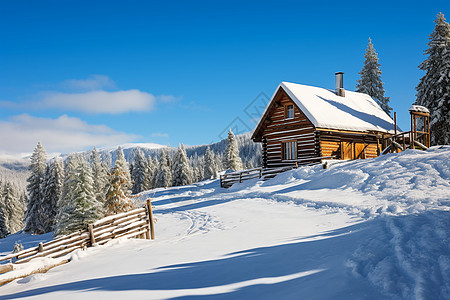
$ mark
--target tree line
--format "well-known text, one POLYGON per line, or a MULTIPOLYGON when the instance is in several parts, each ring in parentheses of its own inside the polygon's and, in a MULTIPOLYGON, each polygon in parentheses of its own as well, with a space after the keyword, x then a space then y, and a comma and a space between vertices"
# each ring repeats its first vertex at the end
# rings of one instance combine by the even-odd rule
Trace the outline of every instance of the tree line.
POLYGON ((55 235, 67 234, 83 228, 101 217, 130 210, 134 208, 133 196, 141 192, 155 188, 188 185, 201 180, 217 178, 219 172, 225 169, 241 170, 243 166, 239 153, 238 145, 235 135, 229 130, 225 153, 221 154, 215 153, 208 146, 203 157, 194 156, 189 160, 185 147, 181 144, 175 153, 171 153, 168 148, 164 148, 160 151, 159 156, 144 155, 140 148, 137 148, 133 159, 129 163, 125 158, 123 150, 119 147, 115 152, 116 159, 113 166, 109 167, 95 148, 90 152, 89 156, 74 153, 69 155, 65 160, 59 157, 47 161, 45 148, 38 143, 32 155, 30 168, 31 174, 27 180, 27 201, 24 195, 19 196, 12 192, 11 184, 5 184, 4 191, 1 195, 6 199, 0 210, 0 238, 22 229, 30 234, 41 234, 53 231, 55 235))

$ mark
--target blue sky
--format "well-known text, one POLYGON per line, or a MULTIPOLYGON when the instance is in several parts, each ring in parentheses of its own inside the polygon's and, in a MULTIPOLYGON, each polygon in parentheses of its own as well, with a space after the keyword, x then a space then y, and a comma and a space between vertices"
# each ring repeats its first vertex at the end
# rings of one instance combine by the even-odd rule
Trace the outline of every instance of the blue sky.
POLYGON ((423 74, 417 67, 425 57, 423 53, 437 13, 442 12, 450 19, 450 5, 448 1, 380 1, 374 2, 314 1, 168 1, 0 1, 0 153, 31 152, 38 140, 42 142, 49 152, 68 152, 129 142, 145 142, 175 145, 182 143, 189 145, 204 144, 219 140, 230 125, 240 132, 254 127, 254 116, 245 112, 257 112, 266 94, 269 98, 282 80, 334 89, 334 71, 344 71, 344 88, 354 90, 367 42, 370 36, 379 55, 387 97, 391 97, 391 105, 397 112, 400 127, 407 129, 409 125, 408 107, 415 101, 415 87, 423 74))

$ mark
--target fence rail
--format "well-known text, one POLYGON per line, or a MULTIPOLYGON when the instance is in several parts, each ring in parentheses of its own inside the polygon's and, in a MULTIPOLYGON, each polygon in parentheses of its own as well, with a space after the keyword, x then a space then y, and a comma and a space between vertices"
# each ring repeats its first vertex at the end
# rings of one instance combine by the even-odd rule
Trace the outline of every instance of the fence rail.
POLYGON ((302 164, 302 166, 308 165, 319 164, 323 159, 327 159, 336 158, 333 156, 329 156, 327 157, 317 157, 293 161, 291 162, 296 164, 291 166, 286 166, 274 168, 259 168, 251 169, 224 174, 220 176, 220 183, 221 187, 226 188, 230 187, 236 183, 241 183, 244 181, 256 178, 260 178, 266 180, 274 177, 278 174, 287 171, 298 168, 299 164, 302 164))
POLYGON ((407 132, 402 132, 392 136, 387 137, 381 140, 381 145, 384 150, 383 150, 381 154, 392 153, 403 151, 407 149, 420 149, 425 150, 430 147, 430 135, 428 132, 418 131, 405 131, 407 132))
POLYGON ((77 249, 82 249, 91 246, 104 244, 113 239, 121 237, 131 238, 134 237, 150 239, 154 239, 154 227, 151 203, 150 198, 144 207, 106 217, 96 221, 92 224, 88 224, 85 230, 80 230, 71 234, 59 237, 46 243, 41 243, 36 247, 28 249, 15 253, 0 257, 0 262, 10 260, 17 264, 24 263, 38 257, 43 257, 56 258, 67 254, 77 249))

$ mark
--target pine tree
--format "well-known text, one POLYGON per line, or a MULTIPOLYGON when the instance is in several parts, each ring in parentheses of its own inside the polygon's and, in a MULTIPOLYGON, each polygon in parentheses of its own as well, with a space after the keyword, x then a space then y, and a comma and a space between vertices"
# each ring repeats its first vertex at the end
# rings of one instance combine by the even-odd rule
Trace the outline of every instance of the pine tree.
POLYGON ((392 109, 389 105, 389 97, 385 97, 385 92, 381 78, 382 73, 380 69, 380 65, 378 61, 378 55, 375 50, 372 43, 369 37, 369 42, 364 56, 365 58, 364 65, 362 69, 359 73, 361 75, 361 79, 357 80, 356 91, 358 92, 367 94, 372 97, 387 114, 391 116, 391 111, 392 109))
MULTIPOLYGON (((75 154, 70 154, 65 161, 65 165, 64 170, 65 175, 62 189, 62 193, 60 198, 58 202, 58 215, 62 211, 64 207, 68 206, 70 202, 73 197, 73 193, 75 186, 74 186, 77 175, 77 169, 80 162, 80 157, 75 154)), ((59 219, 59 217, 56 218, 59 219)))
POLYGON ((208 145, 204 158, 204 179, 209 179, 216 178, 217 176, 218 170, 214 154, 211 150, 209 146, 208 145))
POLYGON ((172 171, 172 186, 179 186, 188 185, 193 183, 193 172, 189 163, 189 159, 188 159, 184 145, 180 144, 173 160, 172 171))
POLYGON ((132 192, 133 194, 137 194, 145 190, 146 188, 146 179, 148 176, 149 169, 147 163, 147 161, 144 156, 140 148, 137 148, 135 157, 134 158, 133 168, 131 176, 133 181, 133 185, 132 192))
POLYGON ((3 196, 3 185, 1 181, 0 182, 0 238, 4 238, 5 237, 9 234, 7 226, 7 220, 6 207, 5 202, 3 196))
POLYGON ((40 143, 38 143, 32 155, 31 160, 31 164, 30 168, 31 174, 27 181, 28 181, 27 192, 28 190, 28 201, 26 213, 25 218, 25 231, 34 234, 40 234, 44 233, 43 229, 43 224, 40 223, 42 219, 41 219, 39 215, 40 211, 39 209, 41 205, 42 201, 42 192, 41 188, 44 178, 46 167, 46 154, 44 149, 40 143))
POLYGON ((129 188, 130 190, 132 186, 131 179, 130 170, 128 162, 126 161, 124 153, 121 147, 118 147, 117 151, 116 152, 116 159, 114 167, 119 167, 124 173, 124 177, 125 175, 127 180, 126 182, 128 190, 129 188))
POLYGON ((103 216, 101 204, 96 200, 93 188, 94 181, 93 181, 91 168, 85 159, 80 157, 77 166, 75 170, 76 174, 72 183, 73 190, 71 194, 71 198, 63 208, 63 210, 60 215, 62 217, 57 221, 56 235, 67 234, 77 230, 86 228, 86 225, 94 222, 103 216))
POLYGON ((239 151, 238 146, 235 135, 233 133, 230 128, 228 133, 228 137, 226 142, 225 159, 225 164, 227 169, 230 169, 236 171, 242 170, 242 161, 240 157, 239 156, 239 151))
POLYGON ((55 226, 58 210, 58 202, 62 195, 62 191, 64 179, 64 170, 63 163, 61 159, 58 158, 51 162, 47 166, 46 171, 42 188, 43 199, 40 207, 41 213, 39 214, 41 219, 40 223, 42 224, 42 230, 44 233, 53 231, 55 226))
POLYGON ((434 30, 430 35, 428 44, 429 48, 424 53, 429 56, 419 66, 420 69, 426 72, 416 88, 417 92, 417 97, 416 104, 424 106, 430 110, 431 139, 432 145, 441 144, 450 144, 450 25, 446 21, 443 14, 439 13, 435 22, 436 24, 434 30))
POLYGON ((106 163, 102 162, 100 156, 95 146, 91 153, 91 165, 94 184, 93 182, 94 191, 97 201, 104 204, 106 199, 106 187, 108 180, 107 170, 108 168, 106 163))
POLYGON ((7 219, 6 214, 2 205, 0 205, 0 238, 2 238, 6 237, 9 233, 7 227, 7 219))
POLYGON ((158 168, 155 177, 155 187, 168 187, 171 185, 172 181, 172 174, 170 166, 169 167, 170 162, 170 158, 169 153, 167 149, 163 149, 161 152, 160 157, 158 168))
POLYGON ((118 157, 114 167, 108 175, 109 176, 107 188, 106 199, 104 210, 106 215, 109 215, 127 211, 133 209, 133 204, 129 198, 131 184, 130 180, 130 176, 127 162, 126 162, 124 157, 123 152, 119 146, 118 153, 118 157))
POLYGON ((2 198, 3 208, 6 218, 7 222, 6 223, 7 229, 11 234, 19 231, 23 229, 24 225, 23 221, 25 210, 25 202, 19 194, 18 189, 8 182, 4 185, 2 198))
POLYGON ((158 163, 157 159, 152 159, 152 157, 150 156, 148 156, 146 166, 147 166, 146 175, 144 183, 144 190, 149 190, 154 188, 154 177, 158 163))

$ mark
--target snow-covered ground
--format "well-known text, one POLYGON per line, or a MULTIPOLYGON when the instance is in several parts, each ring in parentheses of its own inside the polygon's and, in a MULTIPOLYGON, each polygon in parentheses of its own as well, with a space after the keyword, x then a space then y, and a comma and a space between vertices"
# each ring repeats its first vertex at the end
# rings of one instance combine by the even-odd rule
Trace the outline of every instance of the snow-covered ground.
MULTIPOLYGON (((306 167, 284 173, 265 183, 256 179, 221 190, 218 181, 206 181, 190 186, 149 191, 140 196, 141 201, 151 196, 156 218, 156 240, 116 240, 107 245, 73 253, 71 263, 53 269, 45 274, 37 274, 0 287, 0 299, 34 298, 49 299, 154 299, 180 298, 191 299, 450 299, 450 146, 433 148, 425 152, 412 150, 366 160, 332 162, 326 170, 320 166, 306 167)), ((10 251, 16 237, 25 241, 48 238, 18 234, 0 241, 0 252, 10 251)))

